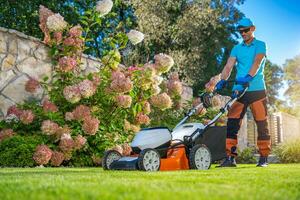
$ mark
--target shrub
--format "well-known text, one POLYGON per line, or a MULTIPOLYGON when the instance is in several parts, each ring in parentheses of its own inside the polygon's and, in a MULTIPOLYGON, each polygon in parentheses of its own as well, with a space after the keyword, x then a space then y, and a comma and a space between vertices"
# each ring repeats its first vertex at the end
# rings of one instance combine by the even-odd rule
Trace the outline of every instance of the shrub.
POLYGON ((32 157, 33 157, 33 153, 34 153, 37 146, 42 143, 46 141, 45 140, 42 136, 21 136, 17 135, 17 136, 12 137, 2 141, 0 144, 0 166, 5 167, 31 167, 35 166, 35 163, 32 157))
POLYGON ((284 163, 300 163, 300 139, 295 139, 297 140, 292 140, 284 143, 274 149, 274 154, 278 156, 279 160, 284 163))
POLYGON ((253 147, 248 147, 246 148, 242 151, 243 152, 238 151, 238 155, 237 160, 238 163, 247 164, 257 163, 256 162, 256 160, 254 156, 255 150, 255 148, 253 147))

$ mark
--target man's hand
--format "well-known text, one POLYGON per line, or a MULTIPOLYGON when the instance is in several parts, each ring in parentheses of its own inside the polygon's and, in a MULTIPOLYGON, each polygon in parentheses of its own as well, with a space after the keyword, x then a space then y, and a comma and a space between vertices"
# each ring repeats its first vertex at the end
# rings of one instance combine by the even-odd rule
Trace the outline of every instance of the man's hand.
POLYGON ((236 85, 234 89, 235 89, 232 93, 231 97, 234 98, 238 97, 239 95, 245 88, 243 85, 236 85))
POLYGON ((250 82, 253 78, 251 75, 248 74, 244 77, 238 77, 236 80, 236 84, 243 85, 244 85, 250 82))
POLYGON ((226 80, 222 79, 216 84, 215 89, 217 90, 215 91, 220 91, 221 90, 226 86, 227 82, 226 80))

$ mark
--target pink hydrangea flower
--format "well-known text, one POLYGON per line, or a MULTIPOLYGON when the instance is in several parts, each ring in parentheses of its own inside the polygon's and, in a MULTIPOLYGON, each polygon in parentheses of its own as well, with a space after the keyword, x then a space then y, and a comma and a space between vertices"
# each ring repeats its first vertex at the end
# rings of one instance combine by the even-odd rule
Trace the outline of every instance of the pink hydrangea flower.
POLYGON ((95 135, 99 128, 99 125, 100 121, 96 118, 88 117, 84 119, 84 122, 82 127, 84 131, 87 135, 95 135))
POLYGON ((25 87, 25 89, 26 91, 31 93, 35 93, 40 86, 40 84, 36 79, 32 78, 31 78, 26 82, 25 87))
POLYGON ((63 44, 66 46, 72 46, 78 48, 84 47, 83 46, 84 42, 81 38, 77 38, 73 37, 69 36, 71 37, 66 37, 68 38, 64 39, 63 44))
POLYGON ((58 110, 57 106, 53 103, 51 102, 47 99, 45 99, 42 104, 42 105, 44 112, 57 112, 58 110))
POLYGON ((61 137, 65 134, 70 135, 72 130, 66 125, 62 126, 64 127, 60 127, 56 130, 55 134, 57 139, 61 139, 61 137))
POLYGON ((72 86, 66 86, 63 91, 63 94, 66 100, 71 103, 75 103, 79 101, 80 101, 81 97, 81 95, 79 87, 76 85, 72 86))
POLYGON ((16 107, 16 105, 12 105, 14 106, 10 106, 7 111, 7 116, 12 114, 18 117, 19 118, 22 113, 22 110, 16 107))
POLYGON ((68 72, 72 70, 76 67, 77 63, 76 59, 72 57, 66 56, 59 58, 59 69, 63 72, 68 72))
POLYGON ((78 84, 79 90, 80 88, 80 92, 82 96, 82 97, 87 98, 93 95, 94 95, 95 91, 96 91, 96 87, 94 85, 92 81, 85 79, 87 80, 84 80, 78 84))
POLYGON ((15 135, 15 131, 14 133, 13 129, 4 129, 0 131, 0 142, 4 140, 5 139, 9 138, 15 135))
POLYGON ((80 121, 91 116, 91 111, 89 107, 84 105, 79 105, 73 110, 72 114, 73 112, 73 118, 76 120, 80 121))
POLYGON ((63 44, 66 46, 75 46, 76 44, 75 39, 72 37, 66 37, 68 38, 64 39, 63 44))
POLYGON ((133 85, 130 79, 129 78, 126 78, 122 79, 116 79, 111 82, 110 87, 114 92, 121 93, 125 93, 130 91, 133 87, 133 85))
POLYGON ((46 145, 38 145, 36 148, 35 152, 33 156, 34 161, 39 165, 44 165, 48 163, 52 156, 52 152, 50 148, 46 145))
POLYGON ((132 150, 131 146, 127 143, 126 143, 122 145, 123 152, 123 156, 130 156, 132 151, 132 150))
POLYGON ((168 93, 172 96, 181 95, 182 91, 182 83, 179 81, 171 80, 167 82, 168 93))
POLYGON ((62 42, 63 36, 62 32, 55 32, 53 35, 54 39, 56 43, 56 44, 60 44, 62 42))
POLYGON ((151 101, 152 105, 161 109, 161 110, 165 110, 166 109, 171 108, 172 104, 173 104, 171 98, 165 93, 164 93, 151 97, 151 101))
POLYGON ((80 135, 77 135, 75 138, 74 142, 75 142, 74 148, 77 149, 81 149, 85 144, 87 140, 86 139, 86 138, 80 135))
POLYGON ((68 34, 72 37, 80 37, 82 34, 82 27, 79 25, 77 25, 73 27, 69 30, 68 34))
POLYGON ((70 135, 71 134, 63 134, 59 143, 59 148, 65 153, 67 152, 71 152, 73 149, 75 144, 74 141, 70 135))
POLYGON ((63 153, 58 151, 54 151, 52 154, 51 160, 51 164, 52 166, 56 166, 57 167, 61 165, 64 160, 64 155, 63 153))
POLYGON ((35 116, 34 115, 32 111, 30 110, 23 110, 20 116, 20 121, 24 124, 29 124, 33 122, 35 116))
POLYGON ((131 106, 132 100, 131 96, 127 95, 118 95, 115 99, 118 106, 124 108, 129 108, 131 106))
POLYGON ((139 124, 144 124, 148 125, 150 122, 150 118, 146 115, 142 113, 138 113, 136 117, 136 122, 139 124))
POLYGON ((125 79, 125 77, 124 73, 121 72, 117 70, 115 71, 113 71, 112 74, 111 78, 112 80, 121 79, 125 79))
POLYGON ((57 123, 53 122, 50 120, 44 120, 42 123, 41 129, 43 133, 43 134, 48 135, 52 135, 56 134, 57 130, 58 130, 59 126, 57 123))
POLYGON ((54 15, 54 13, 52 11, 41 5, 40 4, 39 11, 39 22, 40 22, 39 26, 44 34, 44 43, 48 44, 50 40, 50 35, 47 25, 46 25, 48 17, 52 15, 54 15))
POLYGON ((73 113, 74 112, 66 112, 65 115, 65 119, 66 121, 70 121, 75 119, 73 113))

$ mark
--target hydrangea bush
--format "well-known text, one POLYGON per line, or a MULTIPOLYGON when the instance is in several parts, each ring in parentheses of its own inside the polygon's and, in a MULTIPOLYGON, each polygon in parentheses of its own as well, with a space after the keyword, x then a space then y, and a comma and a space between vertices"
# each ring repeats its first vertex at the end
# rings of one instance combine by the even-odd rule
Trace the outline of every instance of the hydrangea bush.
POLYGON ((172 74, 169 81, 161 76, 170 70, 174 63, 172 57, 162 53, 158 54, 148 63, 125 66, 121 64, 121 56, 119 50, 125 48, 127 43, 138 44, 144 39, 144 34, 136 30, 131 30, 127 32, 117 32, 109 38, 104 39, 110 41, 112 51, 105 52, 101 60, 101 65, 95 67, 96 71, 88 74, 83 74, 81 69, 82 61, 82 52, 86 48, 84 44, 89 41, 88 33, 93 27, 101 24, 101 20, 112 8, 113 4, 112 0, 100 0, 93 10, 85 11, 81 19, 82 25, 73 26, 67 23, 59 13, 54 13, 41 5, 39 10, 40 20, 40 27, 45 36, 44 41, 50 48, 51 57, 55 68, 51 82, 48 81, 49 77, 45 77, 43 81, 38 81, 33 77, 29 79, 24 88, 27 92, 35 93, 38 89, 42 88, 47 92, 47 96, 43 99, 41 103, 33 101, 15 106, 9 108, 5 120, 1 122, 0 142, 17 134, 24 136, 38 134, 46 138, 45 142, 37 146, 32 156, 37 165, 45 165, 58 166, 72 164, 73 155, 87 157, 97 165, 104 150, 112 147, 119 148, 123 154, 130 154, 130 147, 127 143, 141 127, 149 125, 151 121, 150 114, 157 110, 165 110, 179 104, 182 85, 176 73, 172 74))

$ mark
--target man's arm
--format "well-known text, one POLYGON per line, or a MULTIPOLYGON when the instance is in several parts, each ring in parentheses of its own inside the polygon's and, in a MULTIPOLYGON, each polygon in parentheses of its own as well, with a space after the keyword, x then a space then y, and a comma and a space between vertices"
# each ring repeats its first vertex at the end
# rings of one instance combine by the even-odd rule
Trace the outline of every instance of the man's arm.
POLYGON ((221 79, 226 80, 228 79, 231 74, 231 72, 236 62, 236 58, 234 57, 229 57, 226 64, 223 69, 221 75, 221 79))
POLYGON ((262 54, 257 54, 250 70, 248 73, 250 76, 254 77, 259 69, 259 67, 265 56, 265 54, 261 53, 262 54))

